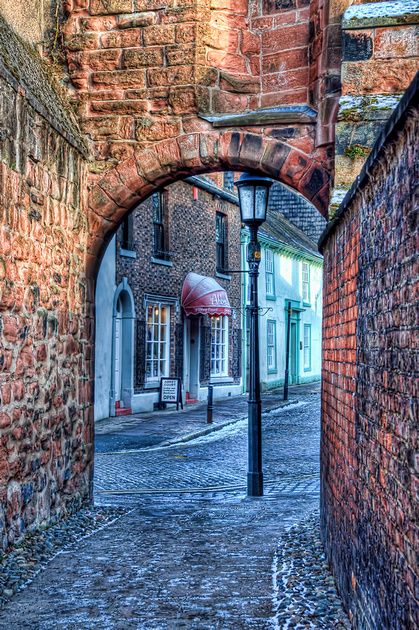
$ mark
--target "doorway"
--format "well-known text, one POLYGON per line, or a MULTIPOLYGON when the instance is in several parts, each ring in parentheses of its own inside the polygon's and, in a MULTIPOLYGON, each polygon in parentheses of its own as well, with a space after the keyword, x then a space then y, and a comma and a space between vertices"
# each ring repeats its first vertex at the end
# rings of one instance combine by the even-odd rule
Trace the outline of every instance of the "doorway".
POLYGON ((186 346, 188 354, 186 358, 186 366, 187 372, 185 380, 186 396, 188 400, 199 400, 199 392, 200 358, 200 335, 201 325, 200 327, 201 318, 197 316, 192 316, 187 318, 186 319, 186 346))
POLYGON ((120 406, 121 394, 122 368, 122 309, 123 311, 121 296, 120 294, 117 300, 115 317, 114 332, 114 380, 115 404, 118 408, 120 406))
POLYGON ((113 323, 112 364, 112 385, 110 393, 110 416, 131 414, 131 409, 133 393, 134 329, 135 315, 133 294, 125 277, 117 289, 114 296, 113 323))
POLYGON ((291 321, 290 336, 290 384, 294 384, 298 383, 298 323, 291 321))

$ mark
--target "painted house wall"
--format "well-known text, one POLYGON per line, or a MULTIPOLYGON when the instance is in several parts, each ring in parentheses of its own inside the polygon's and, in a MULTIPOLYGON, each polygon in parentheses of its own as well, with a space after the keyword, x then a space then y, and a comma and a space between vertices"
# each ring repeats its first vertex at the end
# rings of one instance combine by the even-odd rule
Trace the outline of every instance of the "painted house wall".
POLYGON ((95 298, 96 310, 95 347, 95 374, 94 397, 94 413, 95 421, 104 418, 109 417, 110 409, 111 376, 112 370, 113 311, 114 298, 116 287, 116 237, 114 236, 106 250, 101 264, 97 279, 95 298))
MULTIPOLYGON (((259 280, 259 302, 261 309, 259 321, 260 356, 260 370, 262 391, 283 385, 285 370, 287 323, 287 301, 292 300, 293 307, 298 308, 291 321, 296 323, 296 361, 297 365, 296 382, 301 383, 321 380, 321 333, 322 291, 322 260, 294 255, 272 247, 261 239, 262 253, 259 280), (275 368, 268 370, 268 353, 267 342, 269 321, 274 321, 276 334, 275 368), (274 295, 268 295, 266 289, 266 249, 273 251, 274 269, 274 295), (304 325, 311 326, 311 359, 309 368, 304 368, 304 325), (303 302, 302 283, 302 263, 309 263, 310 283, 309 302, 303 302)), ((245 339, 243 344, 244 354, 244 369, 246 368, 248 347, 245 339)), ((248 295, 246 278, 244 285, 244 301, 248 295)), ((245 258, 247 237, 243 245, 243 261, 245 258)), ((246 336, 246 325, 243 329, 246 336)))

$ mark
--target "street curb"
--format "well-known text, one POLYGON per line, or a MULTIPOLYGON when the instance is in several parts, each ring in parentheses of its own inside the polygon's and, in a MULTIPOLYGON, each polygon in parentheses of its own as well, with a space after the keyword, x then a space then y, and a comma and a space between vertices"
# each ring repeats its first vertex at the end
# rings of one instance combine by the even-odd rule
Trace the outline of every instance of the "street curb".
MULTIPOLYGON (((193 432, 180 437, 175 440, 170 440, 160 443, 155 447, 161 447, 172 446, 177 444, 181 444, 217 431, 246 419, 248 416, 243 416, 220 424, 215 424, 199 431, 193 432)), ((298 403, 298 400, 292 400, 277 405, 264 412, 266 414, 279 409, 298 403)))
MULTIPOLYGON (((239 417, 221 424, 216 424, 201 430, 178 437, 176 440, 170 440, 156 444, 152 446, 135 449, 122 450, 116 451, 105 451, 96 453, 96 457, 101 456, 116 455, 137 454, 141 452, 145 452, 178 446, 209 434, 213 432, 218 431, 226 427, 247 419, 247 416, 241 416, 239 417)), ((300 403, 299 399, 295 399, 277 405, 265 411, 262 415, 267 415, 276 410, 300 403)))

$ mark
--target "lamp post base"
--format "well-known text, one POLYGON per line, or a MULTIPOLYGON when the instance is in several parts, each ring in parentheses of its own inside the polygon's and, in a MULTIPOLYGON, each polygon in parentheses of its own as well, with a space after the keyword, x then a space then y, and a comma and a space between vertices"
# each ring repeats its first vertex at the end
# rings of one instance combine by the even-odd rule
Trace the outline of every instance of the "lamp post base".
POLYGON ((250 497, 258 497, 263 496, 263 472, 248 472, 247 477, 247 495, 250 497))

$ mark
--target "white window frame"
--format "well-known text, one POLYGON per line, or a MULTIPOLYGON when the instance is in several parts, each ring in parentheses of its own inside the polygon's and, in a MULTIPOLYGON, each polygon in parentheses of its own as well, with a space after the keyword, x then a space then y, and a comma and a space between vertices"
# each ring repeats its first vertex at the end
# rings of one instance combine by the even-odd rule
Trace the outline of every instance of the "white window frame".
POLYGON ((265 248, 265 280, 266 296, 275 296, 274 270, 275 269, 274 262, 274 252, 269 248, 265 248))
POLYGON ((211 377, 214 378, 228 376, 229 346, 229 324, 227 316, 211 317, 211 377))
POLYGON ((147 382, 159 382, 162 377, 168 377, 170 373, 170 322, 171 310, 170 305, 164 302, 154 301, 147 301, 145 305, 146 313, 145 354, 145 373, 147 382), (162 324, 161 320, 162 308, 166 308, 167 312, 166 319, 166 323, 162 324), (153 362, 157 362, 157 374, 152 368, 149 374, 149 362, 153 368, 153 362), (156 344, 158 344, 158 357, 154 356, 156 344), (149 322, 149 309, 151 308, 152 317, 151 324, 149 322), (165 370, 161 371, 161 362, 164 361, 165 370), (157 324, 157 339, 155 338, 156 326, 157 324), (149 330, 152 333, 148 339, 149 330), (162 332, 165 333, 163 338, 162 332))
POLYGON ((268 373, 272 373, 277 371, 277 363, 276 332, 276 320, 267 320, 267 356, 267 367, 268 373))
POLYGON ((311 336, 312 338, 311 324, 304 324, 303 337, 303 364, 305 372, 311 371, 311 355, 312 349, 311 336))
POLYGON ((309 263, 303 262, 302 265, 302 298, 304 303, 310 304, 310 267, 309 263))

